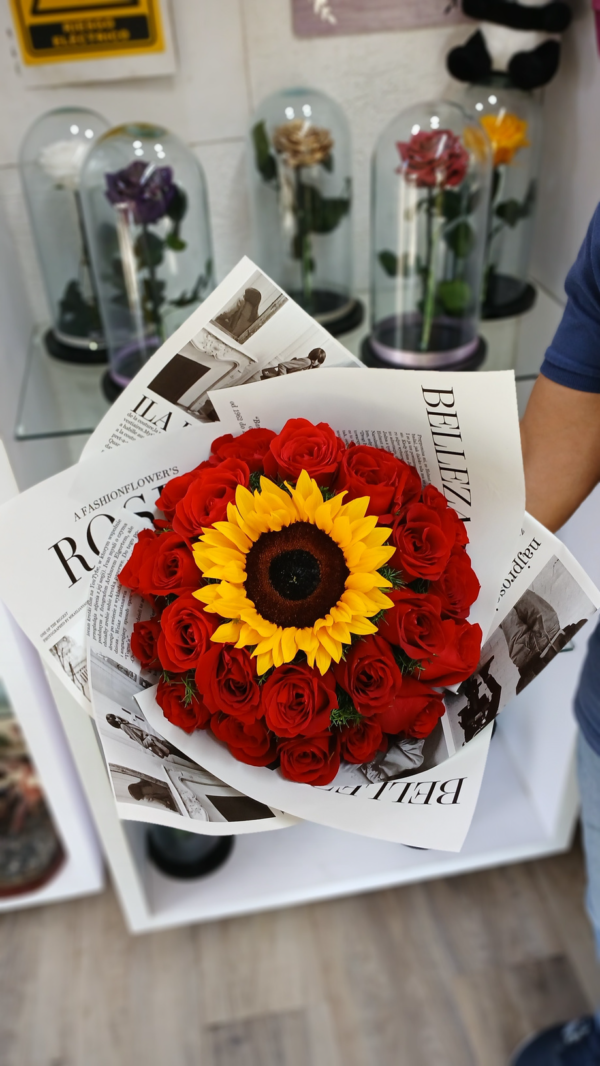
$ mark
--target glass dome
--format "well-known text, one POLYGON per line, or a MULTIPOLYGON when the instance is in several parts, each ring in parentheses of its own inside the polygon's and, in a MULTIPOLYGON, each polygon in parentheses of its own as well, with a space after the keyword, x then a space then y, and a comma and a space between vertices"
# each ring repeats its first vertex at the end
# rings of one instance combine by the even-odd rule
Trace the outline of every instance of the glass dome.
POLYGON ((84 214, 111 366, 104 389, 111 398, 125 386, 159 346, 179 327, 214 287, 212 246, 205 178, 200 162, 180 140, 166 129, 144 124, 130 124, 114 128, 98 140, 85 162, 81 184, 84 214))
POLYGON ((536 200, 541 141, 541 107, 536 95, 514 88, 506 75, 497 74, 485 84, 465 88, 461 103, 471 112, 475 114, 491 139, 493 152, 493 177, 486 251, 486 261, 482 309, 483 318, 498 318, 523 313, 531 307, 535 299, 535 290, 528 280, 528 274, 536 200))
POLYGON ((372 329, 363 354, 385 364, 402 367, 440 368, 472 364, 486 348, 478 336, 479 311, 491 170, 491 153, 488 139, 475 119, 454 103, 436 102, 413 107, 397 116, 381 134, 374 152, 372 186, 372 329))
POLYGON ((311 89, 295 88, 275 93, 262 102, 252 120, 250 144, 254 223, 257 262, 291 297, 333 333, 341 333, 360 324, 363 307, 352 297, 351 164, 350 132, 346 118, 340 107, 323 93, 311 89))
POLYGON ((25 198, 54 326, 45 337, 48 350, 56 357, 75 362, 102 362, 107 359, 81 206, 80 181, 82 166, 96 139, 109 128, 108 122, 95 112, 79 108, 62 108, 45 113, 30 128, 21 146, 20 169, 25 198))

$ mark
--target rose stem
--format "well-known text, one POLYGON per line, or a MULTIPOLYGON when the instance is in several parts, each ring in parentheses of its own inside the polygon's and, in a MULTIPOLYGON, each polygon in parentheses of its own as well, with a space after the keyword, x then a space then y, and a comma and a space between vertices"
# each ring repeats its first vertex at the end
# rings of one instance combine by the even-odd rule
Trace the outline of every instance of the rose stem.
POLYGON ((433 190, 428 190, 427 211, 426 215, 427 223, 427 255, 426 286, 423 316, 423 326, 420 347, 421 351, 427 351, 429 347, 435 309, 435 303, 436 281, 434 269, 434 260, 439 238, 439 228, 434 231, 433 222, 434 207, 440 214, 441 208, 442 189, 440 189, 434 197, 433 190))
POLYGON ((298 231, 300 240, 302 287, 305 309, 310 310, 312 299, 312 252, 308 214, 305 201, 304 185, 301 179, 302 167, 297 167, 296 172, 296 196, 298 231))
POLYGON ((96 289, 95 280, 91 264, 91 258, 84 225, 81 201, 79 190, 74 190, 74 196, 79 227, 82 244, 82 292, 83 290, 83 276, 86 271, 91 293, 91 299, 95 307, 99 315, 99 302, 96 289))
POLYGON ((146 259, 150 282, 150 291, 154 323, 160 340, 164 340, 164 336, 163 325, 157 295, 157 280, 155 268, 149 252, 147 223, 142 223, 142 234, 146 255, 146 259))

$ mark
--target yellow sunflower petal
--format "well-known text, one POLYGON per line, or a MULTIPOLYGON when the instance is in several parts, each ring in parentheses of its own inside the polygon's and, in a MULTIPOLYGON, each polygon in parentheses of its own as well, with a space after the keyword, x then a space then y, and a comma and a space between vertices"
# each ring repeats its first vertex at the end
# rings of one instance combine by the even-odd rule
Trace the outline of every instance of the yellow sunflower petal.
POLYGON ((297 631, 292 627, 287 627, 283 630, 281 643, 284 661, 287 662, 291 662, 294 658, 298 649, 296 638, 297 631))
POLYGON ((269 670, 274 665, 272 653, 268 652, 257 655, 253 653, 256 657, 257 663, 257 673, 260 677, 269 670))
POLYGON ((322 675, 326 674, 331 664, 331 655, 321 646, 319 646, 316 653, 315 659, 317 667, 322 675))
POLYGON ((212 635, 211 640, 218 643, 236 643, 238 639, 241 627, 240 623, 236 621, 229 621, 219 626, 212 635))
MULTIPOLYGON (((216 522, 214 528, 214 532, 219 536, 225 539, 226 542, 232 542, 242 553, 247 553, 252 546, 253 542, 240 528, 228 521, 229 522, 216 522)), ((203 539, 207 541, 206 535, 203 539)))

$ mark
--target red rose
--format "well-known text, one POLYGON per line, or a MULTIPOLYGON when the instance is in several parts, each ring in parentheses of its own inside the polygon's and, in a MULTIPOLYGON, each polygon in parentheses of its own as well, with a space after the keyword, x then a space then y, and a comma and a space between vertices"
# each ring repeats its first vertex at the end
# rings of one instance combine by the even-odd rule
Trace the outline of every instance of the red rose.
POLYGON ((281 774, 289 780, 319 786, 327 785, 333 780, 339 770, 340 760, 340 746, 339 733, 332 734, 328 730, 311 737, 297 737, 280 742, 277 749, 280 759, 281 774))
POLYGON ((391 707, 376 719, 386 734, 394 735, 405 733, 411 736, 422 737, 429 735, 445 709, 442 697, 429 685, 410 675, 404 675, 402 692, 391 707))
POLYGON ((433 188, 454 187, 460 185, 466 176, 469 164, 469 155, 458 136, 448 129, 439 129, 434 131, 420 130, 417 126, 417 132, 413 133, 409 141, 396 143, 403 164, 396 170, 417 186, 433 188))
POLYGON ((343 455, 336 483, 336 491, 347 490, 346 502, 366 496, 370 497, 367 515, 386 516, 390 522, 392 512, 412 500, 419 498, 421 493, 421 480, 415 468, 402 461, 383 449, 364 445, 356 445, 351 443, 343 455))
POLYGON ((256 662, 245 649, 238 649, 229 645, 214 644, 201 656, 196 669, 196 685, 212 715, 220 711, 251 724, 261 715, 260 708, 261 694, 256 675, 256 662))
POLYGON ((143 590, 140 585, 140 571, 145 560, 155 554, 158 546, 159 534, 152 530, 144 529, 137 535, 137 541, 127 562, 118 575, 119 582, 125 587, 143 596, 147 596, 147 590, 143 590))
POLYGON ((140 662, 144 669, 158 668, 160 664, 158 660, 157 643, 161 630, 161 621, 157 615, 147 620, 135 622, 130 642, 132 653, 140 662))
POLYGON ((211 728, 215 736, 229 747, 230 752, 238 761, 255 766, 267 766, 274 761, 276 754, 275 740, 268 731, 263 721, 259 720, 252 723, 247 723, 225 714, 219 713, 211 718, 211 728))
POLYGON ((158 653, 163 670, 179 673, 184 673, 196 667, 200 657, 211 645, 211 637, 216 627, 216 620, 205 612, 201 603, 192 594, 188 593, 178 598, 163 611, 160 621, 161 632, 158 641, 158 653))
POLYGON ((424 669, 421 678, 437 686, 457 684, 470 676, 478 665, 481 649, 482 635, 481 626, 464 621, 459 622, 449 619, 442 622, 444 633, 444 647, 436 657, 423 663, 424 669))
POLYGON ((176 507, 179 502, 185 495, 189 486, 197 479, 200 470, 209 466, 208 461, 193 470, 189 472, 169 480, 163 489, 156 502, 157 508, 163 512, 168 522, 171 522, 174 516, 176 507))
POLYGON ((449 505, 445 496, 434 486, 430 484, 423 489, 422 501, 426 506, 438 511, 443 517, 444 527, 450 537, 454 531, 454 546, 465 546, 469 540, 465 523, 459 516, 453 507, 449 505))
POLYGON ((194 730, 205 728, 210 719, 210 714, 196 694, 186 701, 186 686, 182 683, 166 682, 161 680, 158 685, 156 695, 156 701, 161 708, 166 719, 186 732, 191 734, 194 730))
POLYGON ((456 619, 465 619, 468 615, 471 607, 478 597, 480 589, 480 584, 471 564, 470 558, 463 548, 457 548, 451 555, 445 570, 438 581, 430 585, 429 592, 437 596, 441 603, 442 617, 450 617, 456 619))
POLYGON ((160 534, 152 533, 155 541, 144 552, 139 569, 139 590, 143 596, 167 596, 173 594, 178 596, 198 588, 201 584, 201 577, 188 544, 181 536, 174 532, 160 534))
POLYGON ((384 735, 378 719, 364 718, 360 722, 345 727, 341 733, 341 753, 346 762, 360 764, 371 762, 379 751, 385 751, 387 747, 387 739, 384 735))
POLYGON ((394 524, 389 543, 396 547, 396 552, 390 561, 390 565, 398 569, 410 579, 420 578, 433 581, 437 580, 444 571, 455 543, 455 529, 454 522, 450 514, 441 512, 422 503, 413 503, 403 508, 394 524))
POLYGON ((235 438, 232 434, 225 434, 214 441, 212 445, 210 463, 214 465, 218 464, 229 458, 238 458, 244 461, 251 472, 262 470, 264 457, 269 448, 270 442, 277 436, 272 430, 260 428, 251 428, 235 438))
POLYGON ((389 706, 399 692, 402 684, 402 673, 397 664, 388 641, 378 635, 371 635, 353 645, 346 658, 334 667, 334 675, 337 681, 350 696, 356 708, 362 715, 369 716, 380 712, 389 706))
POLYGON ((288 419, 280 433, 271 441, 269 450, 264 456, 264 469, 267 477, 274 478, 279 477, 285 480, 296 481, 303 469, 323 487, 332 486, 345 450, 345 444, 325 422, 314 425, 304 418, 288 419))
POLYGON ((227 504, 235 501, 235 493, 238 485, 248 486, 250 474, 247 464, 239 459, 232 458, 223 461, 218 467, 209 467, 202 470, 189 486, 185 495, 176 505, 172 528, 181 535, 191 540, 199 536, 202 532, 203 527, 213 526, 215 522, 225 520, 227 516, 227 504))
POLYGON ((332 709, 337 706, 335 679, 330 671, 323 676, 306 664, 294 665, 279 666, 262 686, 262 705, 268 727, 279 737, 313 736, 329 728, 332 709))
POLYGON ((394 607, 386 611, 380 626, 380 634, 388 641, 399 646, 413 659, 421 661, 440 654, 444 651, 447 639, 441 618, 441 603, 435 596, 418 594, 409 589, 392 590, 389 597, 394 600, 394 607))

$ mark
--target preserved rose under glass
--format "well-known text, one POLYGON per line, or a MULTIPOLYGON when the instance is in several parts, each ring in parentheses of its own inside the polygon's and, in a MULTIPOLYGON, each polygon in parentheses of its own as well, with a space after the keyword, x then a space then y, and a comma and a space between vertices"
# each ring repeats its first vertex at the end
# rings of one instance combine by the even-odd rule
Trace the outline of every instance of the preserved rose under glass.
POLYGON ((27 207, 52 319, 52 328, 46 335, 46 347, 55 357, 74 362, 102 362, 107 359, 96 290, 91 267, 89 250, 83 219, 80 186, 81 173, 86 157, 99 136, 110 126, 99 114, 82 108, 60 108, 42 115, 30 128, 21 147, 20 170, 27 207))
POLYGON ((325 94, 305 87, 276 92, 261 103, 252 121, 250 144, 254 221, 258 264, 301 306, 332 332, 340 333, 359 324, 362 318, 362 305, 352 297, 352 243, 351 220, 352 203, 350 135, 347 120, 341 108, 325 94))
POLYGON ((437 102, 414 107, 397 116, 380 135, 373 161, 372 246, 372 329, 367 343, 368 355, 385 364, 402 367, 438 368, 469 365, 481 355, 483 345, 478 332, 491 166, 490 142, 477 121, 456 104, 437 102))
POLYGON ((110 355, 110 368, 105 390, 109 396, 126 386, 146 361, 202 301, 214 285, 212 247, 205 179, 199 161, 179 139, 163 128, 142 124, 131 124, 112 129, 98 141, 86 162, 82 177, 83 206, 107 343, 110 355))

